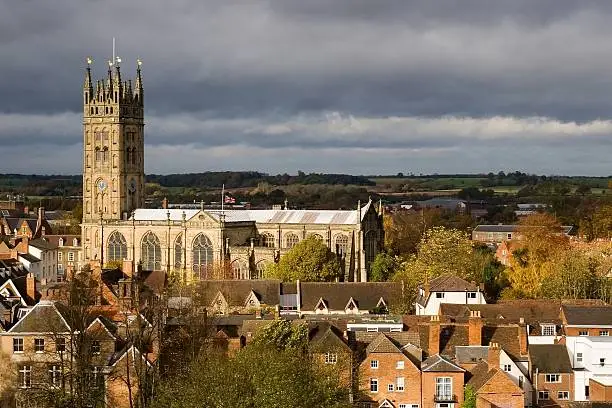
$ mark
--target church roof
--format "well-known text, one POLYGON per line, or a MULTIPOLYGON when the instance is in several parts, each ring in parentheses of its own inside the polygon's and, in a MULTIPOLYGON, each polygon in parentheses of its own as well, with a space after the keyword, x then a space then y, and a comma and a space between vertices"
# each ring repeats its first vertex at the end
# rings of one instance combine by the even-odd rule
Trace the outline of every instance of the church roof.
MULTIPOLYGON (((219 220, 221 214, 225 214, 225 222, 248 222, 280 224, 313 224, 336 225, 352 225, 360 223, 358 210, 246 210, 228 209, 223 211, 219 210, 181 209, 176 209, 137 209, 134 213, 134 217, 135 221, 166 221, 169 213, 170 221, 181 221, 184 213, 186 221, 203 212, 209 215, 216 220, 219 220)), ((362 219, 368 211, 371 205, 371 201, 361 208, 361 217, 362 219)))

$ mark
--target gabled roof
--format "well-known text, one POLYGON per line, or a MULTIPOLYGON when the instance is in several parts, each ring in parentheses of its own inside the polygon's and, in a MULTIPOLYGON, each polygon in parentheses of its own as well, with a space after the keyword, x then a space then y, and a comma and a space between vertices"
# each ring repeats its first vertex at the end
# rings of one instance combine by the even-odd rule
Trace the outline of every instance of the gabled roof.
POLYGON ((465 372, 465 370, 451 361, 445 357, 437 354, 428 358, 422 363, 421 367, 423 372, 465 372))
POLYGON ((329 323, 325 322, 320 322, 312 326, 309 331, 309 346, 312 351, 326 351, 330 349, 341 349, 349 353, 352 352, 342 335, 336 327, 329 323))
POLYGON ((69 333, 71 330, 66 320, 55 303, 50 301, 43 300, 30 309, 26 315, 9 330, 10 333, 69 333))
POLYGON ((210 305, 214 300, 219 292, 222 293, 229 306, 239 307, 243 307, 247 299, 252 291, 256 295, 261 304, 270 305, 276 305, 280 304, 280 281, 276 280, 203 280, 198 283, 197 291, 201 298, 203 304, 210 305))
MULTIPOLYGON (((407 332, 385 332, 385 335, 391 339, 395 343, 400 347, 403 347, 409 344, 411 344, 417 347, 420 347, 420 338, 418 332, 407 332)), ((354 332, 351 332, 357 342, 369 344, 380 334, 377 332, 358 331, 354 332)))
POLYGON ((416 303, 424 307, 425 307, 432 293, 437 292, 475 292, 480 290, 479 286, 474 283, 470 282, 451 274, 446 274, 432 279, 428 282, 429 288, 429 293, 421 294, 421 291, 424 287, 424 285, 419 285, 419 289, 417 293, 416 303))
POLYGON ((388 306, 391 307, 401 301, 402 295, 402 286, 401 282, 337 282, 333 283, 319 282, 301 282, 301 309, 306 310, 315 310, 320 298, 324 299, 329 309, 333 311, 344 311, 346 306, 352 297, 360 310, 366 311, 376 309, 381 297, 382 297, 388 306))
POLYGON ((495 368, 491 369, 486 361, 480 361, 471 371, 471 376, 469 380, 466 385, 470 385, 477 391, 496 375, 499 370, 495 368))
POLYGON ((517 325, 484 325, 482 333, 482 340, 483 344, 490 344, 491 342, 498 343, 501 347, 509 356, 514 361, 526 360, 527 356, 525 355, 521 355, 519 333, 524 329, 517 325))
POLYGON ((612 325, 612 306, 589 306, 591 307, 579 306, 563 305, 562 311, 567 325, 587 326, 612 325))
POLYGON ((533 370, 538 369, 540 373, 572 373, 572 368, 567 350, 565 344, 535 344, 533 345, 529 345, 529 355, 533 370))
POLYGON ((368 355, 372 353, 398 353, 402 354, 402 352, 398 346, 388 338, 385 333, 379 333, 377 337, 366 347, 366 352, 368 355))

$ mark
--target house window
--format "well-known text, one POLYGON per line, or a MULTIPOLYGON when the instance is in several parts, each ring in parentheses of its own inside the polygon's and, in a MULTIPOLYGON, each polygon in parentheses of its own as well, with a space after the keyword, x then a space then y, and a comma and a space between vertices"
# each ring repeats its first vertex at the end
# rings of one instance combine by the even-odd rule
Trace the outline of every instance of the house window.
POLYGON ((374 393, 378 392, 378 379, 370 379, 370 392, 374 393))
POLYGON ((538 394, 538 399, 541 400, 548 400, 549 398, 549 392, 547 391, 539 391, 538 394))
POLYGON ((41 353, 45 351, 45 340, 41 338, 35 338, 34 341, 34 349, 36 353, 41 353))
POLYGON ((504 364, 503 367, 503 371, 507 372, 511 372, 511 365, 509 364, 504 364))
POLYGON ((524 377, 522 376, 518 376, 518 384, 520 388, 523 388, 524 384, 524 377))
POLYGON ((541 328, 541 332, 543 336, 554 336, 556 333, 556 329, 555 325, 542 325, 541 328))
POLYGON ((605 364, 605 358, 600 358, 600 366, 602 366, 602 368, 605 364))
POLYGON ((392 383, 390 384, 388 384, 388 392, 393 392, 394 390, 394 384, 392 383))
POLYGON ((560 383, 561 381, 561 375, 559 374, 546 374, 545 377, 545 382, 550 383, 560 383))
POLYGON ((338 355, 335 353, 325 353, 325 364, 336 364, 337 362, 338 355))
POLYGON ((583 353, 577 353, 576 356, 577 362, 582 362, 583 360, 583 353))
POLYGON ((470 299, 476 299, 477 296, 476 292, 468 292, 467 294, 467 298, 470 299))
POLYGON ((607 330, 600 330, 599 332, 599 336, 609 336, 609 331, 607 330))
POLYGON ((58 365, 50 365, 48 370, 49 374, 49 381, 51 385, 55 386, 59 386, 61 382, 61 367, 58 365))
POLYGON ((94 340, 91 345, 91 352, 94 354, 99 354, 101 351, 100 341, 94 340))
POLYGON ((444 293, 442 292, 436 292, 436 298, 441 299, 439 298, 444 298, 444 293))
POLYGON ((62 252, 58 252, 58 261, 60 261, 61 262, 63 258, 63 254, 62 252))
POLYGON ((405 381, 404 377, 398 377, 396 381, 396 390, 399 392, 403 392, 405 389, 405 381))
POLYGON ((404 369, 405 365, 404 366, 404 361, 397 361, 396 365, 396 369, 404 369))
POLYGON ((22 338, 13 338, 13 352, 16 353, 23 353, 24 349, 24 339, 22 338))
POLYGON ((447 400, 451 399, 452 393, 452 379, 449 377, 436 377, 436 397, 440 399, 447 400))
POLYGON ((558 398, 560 400, 568 400, 569 398, 569 392, 567 391, 558 391, 557 399, 558 398))
POLYGON ((55 342, 56 348, 56 352, 65 352, 66 350, 66 339, 64 338, 57 338, 55 342))
POLYGON ((366 330, 368 332, 378 332, 378 328, 376 327, 367 327, 366 330))
POLYGON ((378 369, 379 367, 379 361, 377 360, 371 360, 370 364, 370 368, 373 369, 378 369))
POLYGON ((587 336, 589 335, 588 330, 580 330, 579 332, 579 336, 587 336))
POLYGON ((507 233, 507 239, 510 240, 512 239, 512 234, 511 233, 507 233))
POLYGON ((30 388, 31 386, 31 366, 29 365, 24 365, 20 367, 19 372, 19 384, 20 388, 30 388))
POLYGON ((74 260, 74 252, 68 252, 67 257, 69 262, 73 262, 74 260))

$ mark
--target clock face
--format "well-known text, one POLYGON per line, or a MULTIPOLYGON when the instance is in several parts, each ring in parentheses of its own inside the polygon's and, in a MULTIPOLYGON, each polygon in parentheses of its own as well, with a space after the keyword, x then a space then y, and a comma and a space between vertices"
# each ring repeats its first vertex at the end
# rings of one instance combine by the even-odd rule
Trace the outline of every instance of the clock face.
POLYGON ((104 180, 100 180, 97 186, 100 191, 103 192, 107 189, 107 182, 104 180))
POLYGON ((137 184, 135 180, 133 178, 130 182, 128 187, 130 192, 132 192, 132 193, 136 191, 137 184))

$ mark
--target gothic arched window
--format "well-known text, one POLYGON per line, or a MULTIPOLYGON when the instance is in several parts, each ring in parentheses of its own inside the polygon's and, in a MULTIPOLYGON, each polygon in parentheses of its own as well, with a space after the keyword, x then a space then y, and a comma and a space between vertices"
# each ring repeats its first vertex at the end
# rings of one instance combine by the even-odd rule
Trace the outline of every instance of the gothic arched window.
POLYGON ((149 271, 156 270, 161 270, 161 248, 159 238, 155 234, 151 232, 147 232, 143 238, 141 244, 141 254, 142 268, 149 271))
POLYGON ((95 150, 95 165, 98 166, 102 161, 103 155, 101 149, 98 147, 96 147, 95 150))
POLYGON ((198 273, 200 277, 206 277, 207 269, 212 266, 213 260, 213 253, 212 244, 209 238, 205 234, 200 234, 193 240, 192 253, 192 268, 194 272, 198 273))
POLYGON ((183 262, 183 241, 182 234, 179 234, 175 240, 174 247, 174 267, 179 270, 182 266, 183 262))
POLYGON ((296 234, 290 233, 285 236, 286 246, 287 248, 291 248, 297 244, 298 242, 299 244, 299 238, 296 234))
POLYGON ((264 247, 268 247, 273 248, 275 243, 275 240, 273 235, 269 233, 264 233, 262 236, 262 243, 264 247))
POLYGON ((264 279, 266 269, 268 262, 263 260, 261 261, 260 261, 256 264, 254 276, 251 276, 251 279, 264 279))
POLYGON ((107 258, 108 261, 119 261, 123 260, 127 258, 127 243, 125 238, 122 234, 116 231, 110 235, 108 239, 107 258))
POLYGON ((339 254, 345 255, 348 254, 349 250, 349 240, 347 235, 346 235, 341 234, 336 236, 335 241, 336 250, 337 250, 339 254))
POLYGON ((364 241, 366 267, 366 269, 369 270, 369 266, 374 259, 377 253, 377 245, 376 232, 371 230, 365 234, 364 241))
POLYGON ((232 261, 231 265, 234 279, 249 279, 250 277, 249 271, 248 264, 246 261, 239 259, 232 261))
POLYGON ((104 147, 102 151, 102 159, 105 165, 106 164, 108 163, 109 155, 108 147, 104 147))

